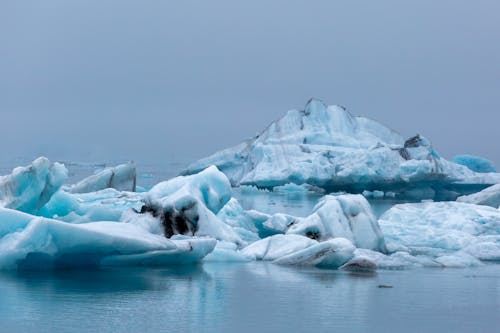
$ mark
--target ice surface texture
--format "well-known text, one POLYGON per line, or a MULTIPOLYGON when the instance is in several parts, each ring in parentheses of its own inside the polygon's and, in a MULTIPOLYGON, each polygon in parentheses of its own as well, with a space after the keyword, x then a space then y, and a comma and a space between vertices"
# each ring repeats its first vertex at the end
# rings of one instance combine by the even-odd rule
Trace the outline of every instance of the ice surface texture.
POLYGON ((15 168, 10 175, 0 177, 0 206, 14 209, 30 213, 35 213, 50 200, 51 196, 60 188, 65 179, 67 179, 67 170, 62 164, 56 163, 51 163, 46 157, 40 157, 32 162, 29 166, 15 168))
POLYGON ((169 240, 161 235, 153 234, 143 227, 129 223, 103 222, 96 222, 80 224, 74 224, 38 217, 10 209, 0 208, 0 269, 18 268, 23 269, 47 269, 63 267, 101 266, 116 265, 160 265, 176 263, 189 263, 198 261, 214 249, 215 240, 207 238, 203 239, 169 240))
POLYGON ((500 207, 500 184, 496 184, 481 191, 480 192, 465 196, 461 196, 456 200, 460 202, 471 203, 481 205, 486 205, 498 208, 500 207))
POLYGON ((452 160, 453 162, 467 167, 471 170, 480 173, 489 173, 496 172, 496 169, 492 161, 486 159, 481 157, 470 155, 457 155, 452 160))
POLYGON ((86 178, 69 188, 72 193, 85 193, 99 191, 108 188, 112 188, 123 191, 129 191, 134 192, 136 189, 136 166, 132 163, 125 163, 127 164, 122 164, 115 167, 107 168, 101 171, 96 174, 86 178))
POLYGON ((416 256, 411 260, 416 260, 419 256, 423 256, 445 266, 463 266, 480 263, 478 260, 500 260, 500 210, 489 207, 457 202, 430 202, 427 203, 403 204, 395 206, 380 217, 379 222, 383 232, 390 252, 405 252, 408 260, 408 255, 416 256))
POLYGON ((227 175, 233 185, 254 185, 268 188, 289 183, 301 184, 306 183, 330 190, 343 190, 360 193, 364 190, 398 190, 412 184, 419 187, 432 185, 437 188, 457 182, 464 183, 492 184, 500 182, 500 174, 479 174, 472 171, 468 167, 447 161, 439 156, 426 138, 416 136, 405 141, 398 133, 375 121, 366 118, 353 116, 341 106, 327 106, 320 101, 310 100, 303 111, 292 110, 280 119, 274 122, 259 135, 236 146, 219 152, 192 164, 185 170, 185 174, 194 174, 214 164, 227 175))

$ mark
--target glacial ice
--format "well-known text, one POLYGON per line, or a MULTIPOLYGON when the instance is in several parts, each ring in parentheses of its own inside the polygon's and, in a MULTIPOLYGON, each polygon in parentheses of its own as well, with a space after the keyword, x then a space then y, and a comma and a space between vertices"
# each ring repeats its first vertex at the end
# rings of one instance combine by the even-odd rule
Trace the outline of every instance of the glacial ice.
POLYGON ((376 250, 382 252, 386 251, 383 235, 369 203, 362 195, 344 194, 346 195, 326 195, 318 204, 311 215, 305 218, 297 218, 288 227, 287 234, 298 234, 322 241, 325 240, 339 237, 349 239, 356 247, 376 250))
POLYGON ((486 159, 481 157, 470 155, 460 155, 453 157, 452 162, 465 166, 471 170, 480 173, 495 173, 496 169, 492 161, 486 159))
POLYGON ((67 177, 67 170, 62 164, 56 163, 51 163, 46 157, 40 157, 33 161, 31 165, 24 167, 18 167, 14 169, 10 175, 0 177, 0 207, 10 208, 29 213, 35 213, 50 200, 51 196, 59 189, 67 177))
POLYGON ((323 242, 319 242, 303 236, 287 234, 288 235, 277 235, 268 237, 253 243, 248 246, 241 251, 243 255, 254 260, 260 260, 271 261, 277 264, 286 265, 308 265, 329 268, 338 268, 348 261, 353 255, 355 248, 349 240, 342 238, 335 238, 323 242))
POLYGON ((320 101, 313 99, 307 103, 304 111, 292 110, 266 128, 261 134, 234 147, 218 152, 211 156, 192 163, 183 173, 194 174, 212 165, 216 166, 227 175, 233 185, 253 185, 265 188, 270 188, 290 183, 314 185, 332 191, 344 191, 360 193, 364 190, 374 190, 398 192, 414 187, 419 189, 425 186, 432 188, 433 195, 439 195, 441 188, 456 190, 461 193, 466 192, 469 184, 485 185, 500 183, 500 174, 482 174, 474 172, 465 166, 450 162, 439 156, 428 140, 418 135, 405 141, 398 133, 370 119, 353 116, 341 106, 327 106, 320 101))
MULTIPOLYGON (((15 169, 11 175, 0 178, 1 205, 0 212, 0 268, 38 269, 80 266, 138 265, 163 265, 204 261, 219 262, 241 262, 261 260, 283 265, 303 265, 350 270, 399 269, 415 266, 436 267, 460 267, 481 265, 483 261, 500 261, 500 233, 499 186, 495 185, 476 194, 459 198, 457 202, 429 202, 395 205, 377 220, 366 197, 393 197, 395 193, 379 187, 364 191, 364 195, 337 193, 323 196, 308 216, 300 217, 282 212, 271 214, 245 209, 235 197, 228 177, 214 166, 207 168, 196 174, 177 177, 157 184, 148 191, 138 193, 107 187, 100 189, 100 181, 83 181, 100 190, 92 191, 72 191, 75 187, 60 187, 68 173, 63 165, 39 157, 31 166, 15 169)), ((321 191, 309 185, 284 184, 273 189, 279 196, 314 196, 317 200, 321 191)), ((430 144, 420 136, 406 142, 406 155, 411 163, 428 155, 430 144)), ((269 192, 250 186, 242 186, 240 194, 251 196, 269 192)), ((415 197, 431 188, 401 188, 407 193, 416 192, 415 197)), ((495 174, 484 174, 493 179, 495 174)))
POLYGON ((198 261, 214 249, 216 240, 208 238, 194 238, 182 240, 170 240, 160 235, 152 234, 144 228, 130 223, 98 222, 75 224, 35 216, 14 210, 4 208, 0 208, 0 269, 46 269, 62 267, 125 265, 163 265, 169 263, 188 263, 198 261))
MULTIPOLYGON (((385 238, 389 252, 393 253, 400 251, 406 252, 412 255, 424 255, 432 258, 436 261, 445 264, 450 263, 450 256, 461 257, 460 262, 465 263, 464 258, 472 256, 480 260, 500 260, 500 210, 489 207, 457 202, 427 202, 425 203, 412 203, 396 205, 380 217, 379 223, 385 238)), ((452 259, 456 264, 459 260, 452 259)))
POLYGON ((479 192, 466 196, 462 196, 457 199, 458 202, 470 203, 480 205, 485 205, 493 207, 498 208, 500 207, 500 184, 496 184, 485 189, 479 192))
POLYGON ((132 163, 125 163, 127 164, 122 164, 115 167, 106 168, 99 172, 82 180, 76 184, 70 187, 70 192, 75 193, 83 193, 94 192, 108 188, 113 188, 117 190, 135 192, 136 188, 136 166, 132 163))
POLYGON ((236 231, 217 217, 217 213, 228 203, 232 196, 232 191, 229 181, 226 176, 215 167, 210 167, 197 174, 189 176, 181 176, 160 183, 144 194, 146 204, 141 211, 145 213, 150 213, 161 220, 165 230, 165 236, 169 237, 176 234, 185 234, 195 236, 209 236, 218 240, 232 242, 242 247, 245 243, 236 231))

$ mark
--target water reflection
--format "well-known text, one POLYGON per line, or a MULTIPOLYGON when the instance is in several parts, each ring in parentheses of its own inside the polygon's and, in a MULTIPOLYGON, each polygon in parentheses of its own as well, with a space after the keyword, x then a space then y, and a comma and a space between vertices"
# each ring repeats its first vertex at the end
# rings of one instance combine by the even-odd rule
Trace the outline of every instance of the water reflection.
POLYGON ((487 330, 500 322, 497 313, 500 308, 500 265, 461 270, 444 270, 418 269, 406 271, 380 271, 373 273, 346 272, 303 267, 285 267, 259 262, 243 264, 208 263, 201 265, 160 268, 129 268, 93 270, 75 270, 48 272, 0 272, 0 319, 2 332, 123 332, 150 331, 212 332, 286 331, 291 332, 319 331, 324 332, 333 330, 363 332, 406 331, 410 328, 423 331, 466 331, 472 328, 487 330), (390 285, 394 288, 378 288, 379 285, 390 285))

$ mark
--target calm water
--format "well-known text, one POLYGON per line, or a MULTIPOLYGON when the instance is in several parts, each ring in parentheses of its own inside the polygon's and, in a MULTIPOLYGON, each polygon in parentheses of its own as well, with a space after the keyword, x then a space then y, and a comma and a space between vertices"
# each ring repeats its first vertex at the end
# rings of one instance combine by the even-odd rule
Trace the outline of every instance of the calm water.
POLYGON ((244 264, 210 264, 160 269, 122 269, 118 270, 9 273, 0 273, 0 331, 5 332, 249 332, 388 332, 495 332, 500 324, 500 264, 471 269, 417 269, 401 271, 381 271, 371 274, 355 274, 337 271, 281 267, 260 262, 244 264), (380 288, 379 285, 387 285, 393 288, 380 288))
MULTIPOLYGON (((257 332, 442 332, 496 332, 500 324, 500 264, 485 265, 477 268, 461 269, 418 269, 358 274, 310 268, 283 267, 261 262, 243 264, 223 264, 207 263, 203 265, 145 269, 140 268, 87 271, 76 270, 52 272, 0 272, 0 332, 257 332), (392 288, 379 288, 382 284, 392 288)), ((270 213, 281 212, 301 216, 308 215, 322 195, 298 193, 257 193, 245 197, 236 191, 246 209, 257 209, 270 213)), ((172 164, 164 167, 139 165, 138 184, 146 188, 173 176, 182 168, 181 164, 172 164)), ((68 164, 71 183, 92 173, 106 164, 68 164)), ((372 202, 378 216, 389 208, 394 202, 381 200, 372 202)), ((0 168, 4 175, 15 165, 0 168)))

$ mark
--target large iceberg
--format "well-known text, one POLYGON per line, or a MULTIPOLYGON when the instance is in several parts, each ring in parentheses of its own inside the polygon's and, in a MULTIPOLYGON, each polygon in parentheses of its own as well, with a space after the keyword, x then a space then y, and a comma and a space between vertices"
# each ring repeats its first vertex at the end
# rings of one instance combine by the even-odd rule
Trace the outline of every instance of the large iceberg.
POLYGON ((375 190, 404 192, 413 187, 427 186, 438 192, 446 191, 472 192, 476 189, 473 185, 483 186, 500 182, 500 174, 477 174, 465 166, 450 162, 439 156, 428 140, 418 135, 405 141, 400 134, 377 122, 366 118, 353 116, 341 106, 327 106, 320 101, 311 99, 303 111, 293 110, 270 125, 259 135, 240 144, 193 163, 185 170, 184 174, 196 173, 214 164, 228 176, 233 186, 242 185, 254 185, 268 188, 292 183, 313 185, 332 191, 344 190, 353 193, 360 193, 364 190, 375 190))
POLYGON ((64 181, 67 179, 68 173, 64 165, 57 163, 51 163, 46 157, 40 157, 32 162, 29 166, 15 168, 10 175, 0 177, 0 207, 4 207, 18 210, 30 213, 37 213, 51 198, 54 193, 59 190, 64 181))

